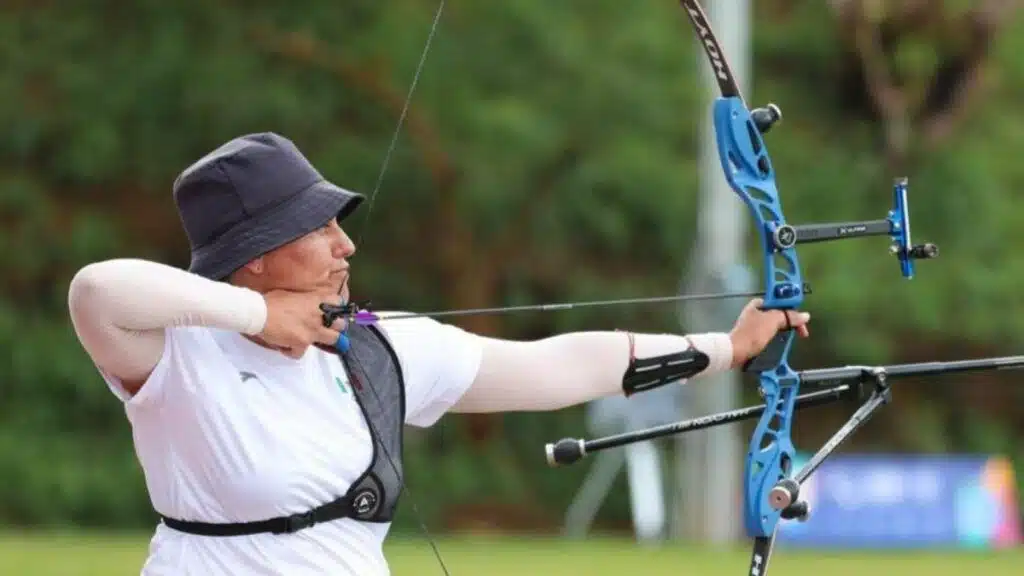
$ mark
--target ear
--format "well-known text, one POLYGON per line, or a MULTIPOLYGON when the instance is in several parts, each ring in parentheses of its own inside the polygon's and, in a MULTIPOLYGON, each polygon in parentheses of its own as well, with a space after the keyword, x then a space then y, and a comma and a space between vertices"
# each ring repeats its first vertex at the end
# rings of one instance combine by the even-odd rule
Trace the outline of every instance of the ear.
POLYGON ((264 266, 263 257, 261 256, 250 261, 242 266, 245 270, 254 275, 258 275, 262 274, 264 270, 264 266))

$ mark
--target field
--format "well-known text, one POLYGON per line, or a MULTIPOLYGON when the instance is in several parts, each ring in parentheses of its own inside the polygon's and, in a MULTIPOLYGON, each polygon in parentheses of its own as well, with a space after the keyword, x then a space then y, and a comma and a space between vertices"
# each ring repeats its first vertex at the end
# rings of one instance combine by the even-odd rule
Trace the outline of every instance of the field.
MULTIPOLYGON (((439 539, 440 551, 453 576, 479 575, 498 576, 547 575, 570 576, 616 576, 743 575, 748 555, 748 550, 714 551, 668 545, 659 549, 644 549, 629 541, 594 539, 582 543, 545 539, 475 539, 439 539)), ((787 576, 864 576, 905 575, 917 571, 933 576, 973 574, 995 576, 1024 574, 1024 550, 1005 552, 815 552, 779 548, 772 562, 772 573, 787 576)), ((108 576, 138 574, 148 541, 148 535, 109 535, 5 534, 0 537, 0 574, 43 576, 108 576)), ((414 576, 442 574, 425 539, 408 539, 391 542, 386 548, 394 576, 414 576)))

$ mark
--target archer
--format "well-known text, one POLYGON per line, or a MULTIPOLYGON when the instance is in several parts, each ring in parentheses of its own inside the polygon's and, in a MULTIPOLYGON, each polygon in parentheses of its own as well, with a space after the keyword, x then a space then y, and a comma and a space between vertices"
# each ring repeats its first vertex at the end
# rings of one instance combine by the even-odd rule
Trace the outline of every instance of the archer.
POLYGON ((123 402, 154 510, 161 514, 143 574, 211 574, 388 574, 382 548, 402 487, 402 426, 430 427, 445 413, 558 410, 615 394, 626 395, 735 368, 756 356, 781 329, 794 328, 806 338, 809 314, 793 310, 761 310, 759 298, 748 303, 729 333, 641 334, 613 331, 573 332, 525 342, 482 337, 429 318, 387 319, 366 326, 324 313, 349 302, 350 259, 357 249, 341 226, 364 198, 324 180, 291 141, 267 132, 232 139, 184 170, 174 183, 174 199, 192 250, 189 270, 137 259, 116 259, 87 265, 74 276, 69 289, 69 310, 78 338, 112 392, 123 402))

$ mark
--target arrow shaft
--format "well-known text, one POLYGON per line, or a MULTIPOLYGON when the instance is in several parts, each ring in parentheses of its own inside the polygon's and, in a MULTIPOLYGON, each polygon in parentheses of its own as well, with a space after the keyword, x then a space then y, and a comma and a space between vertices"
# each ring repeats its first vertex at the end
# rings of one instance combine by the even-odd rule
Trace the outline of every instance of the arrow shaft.
POLYGON ((651 304, 690 301, 720 300, 738 298, 763 296, 763 292, 758 291, 743 292, 696 294, 602 300, 499 307, 447 310, 389 315, 383 319, 390 320, 428 317, 433 318, 490 314, 502 314, 533 311, 557 311, 588 307, 602 307, 626 305, 651 304))

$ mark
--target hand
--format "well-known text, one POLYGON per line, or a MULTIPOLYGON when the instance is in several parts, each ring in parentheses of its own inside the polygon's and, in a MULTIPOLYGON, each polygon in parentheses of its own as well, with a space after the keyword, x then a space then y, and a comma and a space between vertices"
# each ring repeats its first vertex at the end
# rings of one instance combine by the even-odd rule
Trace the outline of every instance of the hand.
POLYGON ((272 290, 263 295, 267 305, 267 318, 264 328, 259 337, 269 345, 281 351, 289 357, 297 359, 302 357, 310 345, 319 344, 333 347, 346 326, 346 321, 340 318, 336 319, 330 328, 324 326, 322 313, 319 307, 321 303, 340 304, 341 297, 328 289, 304 292, 285 290, 272 290))
POLYGON ((763 299, 757 298, 750 301, 741 312, 733 328, 729 334, 733 348, 733 368, 740 366, 763 351, 778 332, 793 327, 801 337, 809 337, 809 331, 807 325, 810 319, 809 313, 795 310, 762 310, 763 299))

